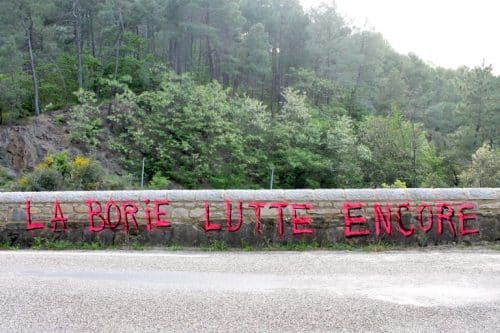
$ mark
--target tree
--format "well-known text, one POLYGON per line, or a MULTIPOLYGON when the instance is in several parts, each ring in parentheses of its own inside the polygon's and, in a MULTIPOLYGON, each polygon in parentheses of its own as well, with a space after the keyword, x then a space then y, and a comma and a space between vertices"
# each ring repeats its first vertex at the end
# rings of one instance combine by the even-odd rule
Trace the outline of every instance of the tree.
POLYGON ((332 185, 337 188, 356 188, 364 186, 362 164, 367 164, 371 162, 372 156, 371 152, 368 147, 361 143, 356 135, 353 120, 345 115, 335 119, 332 126, 328 129, 327 134, 326 156, 331 162, 333 177, 334 181, 332 185))
POLYGON ((248 32, 243 35, 243 39, 240 44, 240 48, 238 52, 238 77, 235 83, 235 88, 239 87, 240 81, 244 82, 246 89, 252 97, 256 96, 260 86, 262 92, 266 76, 268 74, 270 65, 270 57, 269 50, 271 46, 269 42, 269 36, 262 23, 258 23, 251 26, 248 32))
POLYGON ((127 89, 117 95, 116 112, 110 118, 117 134, 110 142, 111 147, 124 157, 123 161, 130 170, 138 170, 140 161, 145 157, 149 161, 146 171, 148 177, 160 172, 169 179, 191 188, 197 188, 201 186, 232 187, 237 186, 243 182, 245 167, 243 151, 243 138, 239 131, 239 124, 232 123, 234 113, 229 102, 229 92, 216 82, 205 84, 196 84, 189 76, 170 73, 165 77, 160 90, 147 92, 138 95, 127 89))
POLYGON ((321 126, 313 117, 312 110, 308 104, 305 95, 290 88, 285 88, 282 94, 284 101, 280 111, 272 121, 272 126, 267 137, 268 150, 271 156, 270 162, 275 169, 275 185, 286 188, 316 188, 321 186, 322 181, 329 172, 329 161, 322 156, 321 147, 321 126))
POLYGON ((411 187, 417 187, 423 184, 427 186, 440 186, 444 181, 441 159, 437 156, 434 146, 427 141, 425 132, 420 124, 415 124, 408 121, 399 113, 395 112, 389 117, 371 116, 366 118, 360 125, 360 132, 361 142, 371 150, 371 159, 364 163, 363 167, 366 183, 379 187, 382 183, 391 184, 398 180, 403 181, 411 187))
POLYGON ((463 68, 458 71, 455 79, 455 83, 461 98, 454 106, 454 111, 449 120, 450 124, 455 124, 451 131, 445 134, 445 148, 443 152, 453 173, 454 177, 454 182, 457 186, 460 183, 459 174, 469 167, 471 157, 474 153, 482 144, 486 143, 494 150, 498 145, 498 129, 500 126, 500 111, 498 102, 500 99, 500 86, 497 79, 491 74, 491 66, 483 66, 472 69, 463 68))
POLYGON ((307 50, 306 45, 307 34, 306 29, 308 23, 308 19, 303 9, 298 0, 246 0, 241 2, 241 8, 243 16, 247 19, 248 24, 252 25, 258 23, 262 23, 269 35, 271 64, 268 86, 269 94, 266 99, 269 103, 272 115, 276 115, 283 99, 281 92, 288 85, 286 81, 286 74, 293 68, 297 68, 302 66, 306 59, 306 54, 307 50))
POLYGON ((74 107, 69 124, 71 129, 71 138, 73 142, 78 143, 90 148, 94 149, 100 144, 100 134, 103 130, 102 126, 102 122, 99 109, 96 105, 97 101, 93 92, 89 91, 79 90, 76 94, 80 104, 74 107))
POLYGON ((24 40, 29 61, 29 69, 32 80, 33 92, 34 97, 33 104, 36 116, 40 114, 39 80, 37 74, 37 68, 35 50, 35 34, 38 27, 38 23, 43 5, 39 5, 35 0, 17 0, 12 2, 8 1, 2 2, 0 9, 2 13, 2 21, 6 23, 10 31, 15 33, 20 27, 24 34, 24 40))
POLYGON ((460 174, 460 178, 464 186, 479 187, 500 187, 500 149, 493 150, 488 144, 483 144, 472 156, 472 161, 469 167, 460 174))
POLYGON ((463 74, 463 81, 459 82, 459 87, 463 97, 463 101, 459 107, 459 111, 465 121, 466 120, 465 124, 473 129, 474 136, 473 138, 474 146, 478 147, 486 141, 492 147, 497 147, 499 138, 498 131, 500 124, 500 108, 499 104, 500 98, 500 87, 497 80, 492 73, 492 67, 483 65, 470 70, 465 70, 463 74))
POLYGON ((23 27, 26 37, 26 41, 28 46, 28 51, 30 62, 30 66, 33 84, 34 98, 35 113, 37 116, 40 114, 39 97, 39 90, 37 74, 33 46, 33 38, 34 26, 33 21, 32 10, 28 2, 21 1, 19 4, 19 10, 21 17, 21 23, 23 27))

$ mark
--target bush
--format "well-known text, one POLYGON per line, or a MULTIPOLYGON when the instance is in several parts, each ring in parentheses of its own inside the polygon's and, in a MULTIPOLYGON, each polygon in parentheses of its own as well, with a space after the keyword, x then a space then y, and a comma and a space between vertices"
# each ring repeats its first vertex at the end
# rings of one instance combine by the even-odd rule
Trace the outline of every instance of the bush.
POLYGON ((0 166, 0 190, 10 188, 11 185, 14 178, 11 176, 7 170, 0 166))
POLYGON ((170 183, 169 179, 162 174, 161 172, 157 172, 152 178, 149 184, 149 188, 152 189, 156 189, 160 190, 162 189, 166 189, 170 183))
POLYGON ((382 188, 396 188, 403 189, 407 188, 407 183, 399 179, 396 179, 393 184, 381 183, 382 188))
POLYGON ((33 172, 27 176, 26 186, 26 190, 31 191, 53 191, 61 189, 64 181, 62 174, 58 171, 54 169, 38 169, 33 172))
POLYGON ((76 156, 71 163, 71 168, 70 177, 67 181, 69 187, 73 189, 84 190, 97 190, 102 186, 103 180, 105 177, 105 172, 101 164, 86 157, 82 156, 76 156))
POLYGON ((111 190, 116 190, 131 189, 135 187, 131 184, 133 184, 134 180, 132 176, 133 175, 128 174, 120 176, 116 175, 106 175, 104 178, 102 185, 102 189, 111 190))
POLYGON ((77 156, 71 160, 67 152, 61 152, 54 155, 50 154, 46 156, 42 162, 37 166, 33 172, 22 178, 18 181, 17 190, 28 191, 44 191, 67 190, 89 190, 112 189, 121 189, 127 186, 131 181, 127 178, 121 178, 117 176, 112 177, 108 176, 100 163, 84 156, 77 156))

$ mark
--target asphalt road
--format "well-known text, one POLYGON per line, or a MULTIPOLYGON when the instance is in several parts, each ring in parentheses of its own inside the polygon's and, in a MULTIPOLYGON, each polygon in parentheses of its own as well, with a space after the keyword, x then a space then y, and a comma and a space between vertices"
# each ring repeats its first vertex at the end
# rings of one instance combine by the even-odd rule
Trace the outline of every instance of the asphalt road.
POLYGON ((119 331, 136 332, 152 331, 253 332, 393 331, 429 332, 433 331, 500 332, 500 252, 476 250, 414 251, 375 253, 326 252, 252 252, 248 253, 152 252, 0 251, 0 332, 115 332, 119 331))

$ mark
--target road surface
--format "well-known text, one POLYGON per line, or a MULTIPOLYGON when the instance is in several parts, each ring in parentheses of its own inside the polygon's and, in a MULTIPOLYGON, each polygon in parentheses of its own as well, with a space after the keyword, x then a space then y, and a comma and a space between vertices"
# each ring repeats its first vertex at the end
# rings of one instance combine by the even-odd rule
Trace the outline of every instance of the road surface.
POLYGON ((392 332, 411 331, 430 332, 435 331, 500 332, 500 252, 478 249, 474 250, 427 250, 375 253, 329 252, 231 252, 213 253, 195 252, 27 251, 0 251, 0 332, 142 332, 146 331, 225 332, 294 332, 355 331, 392 332))

